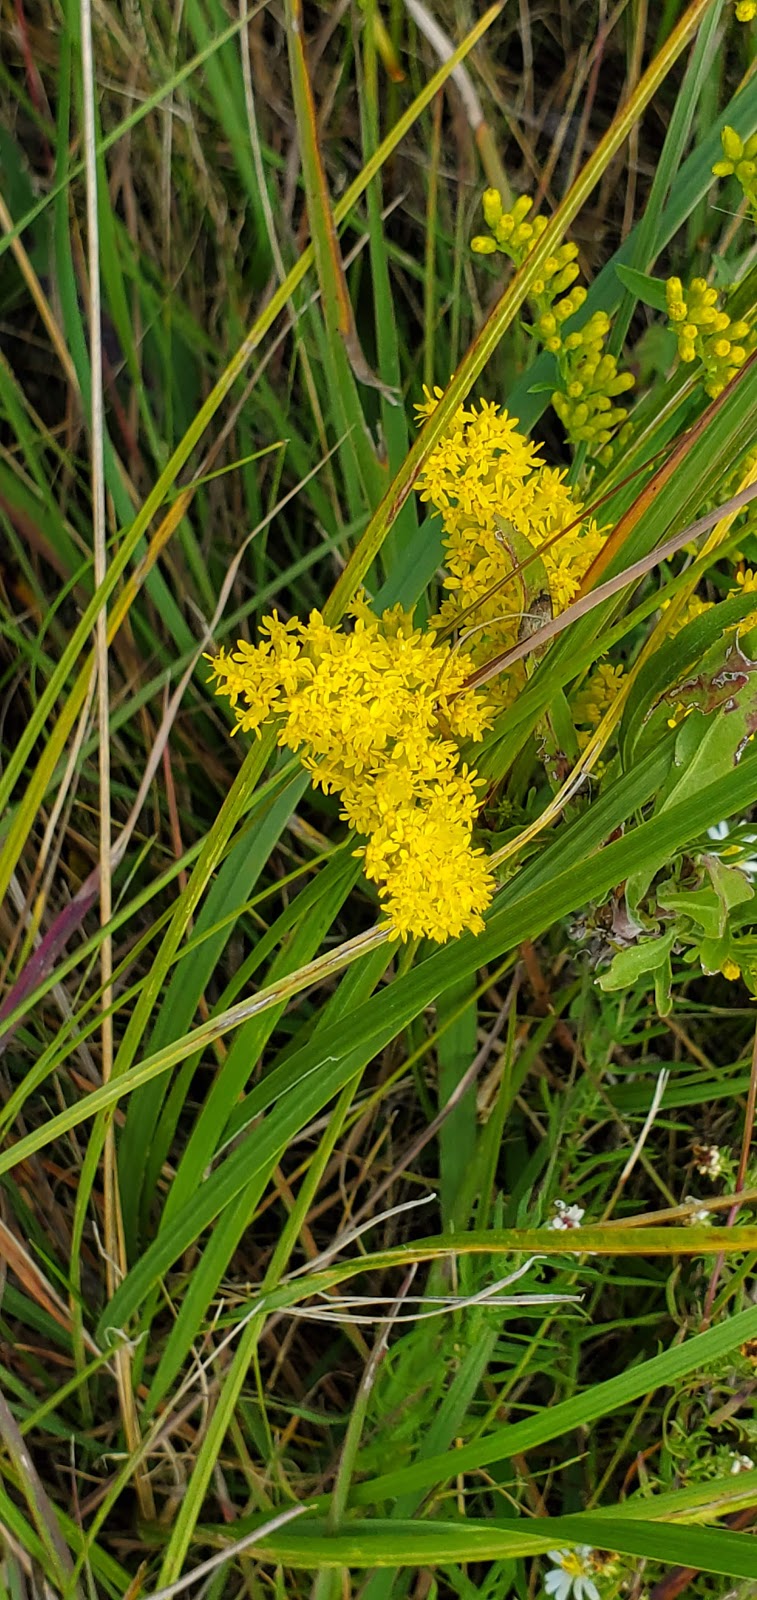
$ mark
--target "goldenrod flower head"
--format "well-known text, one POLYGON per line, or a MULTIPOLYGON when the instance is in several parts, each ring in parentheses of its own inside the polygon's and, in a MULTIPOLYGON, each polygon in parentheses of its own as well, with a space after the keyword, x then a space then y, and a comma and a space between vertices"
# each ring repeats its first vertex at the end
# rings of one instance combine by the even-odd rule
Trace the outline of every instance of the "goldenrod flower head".
POLYGON ((439 402, 443 398, 444 390, 440 385, 434 385, 432 390, 424 383, 423 388, 424 400, 415 404, 414 408, 419 423, 425 420, 433 414, 439 402))
POLYGON ((627 408, 612 403, 618 396, 633 387, 633 374, 618 372, 617 357, 602 349, 610 330, 610 322, 605 312, 596 312, 582 328, 566 335, 559 361, 562 386, 552 394, 552 404, 572 444, 585 443, 590 454, 609 460, 611 453, 610 441, 628 416, 627 408))
MULTIPOLYGON (((515 643, 534 588, 533 562, 518 576, 513 571, 527 556, 537 558, 552 611, 561 611, 575 597, 580 581, 603 542, 597 523, 583 517, 582 507, 565 481, 565 472, 543 465, 538 447, 518 431, 516 421, 494 403, 483 401, 479 407, 460 408, 421 471, 418 482, 420 496, 440 511, 445 533, 445 599, 433 624, 439 630, 460 630, 458 657, 469 666, 481 664, 515 643)), ((524 669, 519 665, 512 673, 487 685, 488 699, 497 705, 508 704, 524 679, 524 669)))
POLYGON ((493 237, 477 235, 472 238, 471 243, 471 248, 475 253, 484 255, 497 253, 497 245, 493 237))
POLYGON ((489 188, 484 192, 482 204, 486 225, 493 233, 503 217, 503 206, 500 194, 495 188, 489 188))
POLYGON ((686 290, 678 277, 672 277, 666 283, 666 297, 670 329, 676 334, 680 358, 687 364, 699 359, 703 366, 705 391, 714 399, 738 371, 757 342, 757 336, 746 321, 732 322, 727 312, 718 306, 718 292, 701 277, 694 278, 686 290))
POLYGON ((464 810, 460 809, 455 774, 445 783, 439 783, 422 807, 411 803, 399 807, 388 820, 373 831, 363 852, 366 877, 379 883, 383 906, 390 919, 394 938, 423 935, 440 942, 468 930, 479 933, 484 925, 481 912, 489 904, 495 887, 482 851, 470 847, 470 824, 464 810))
POLYGON ((341 796, 342 814, 350 827, 369 837, 363 851, 367 876, 378 883, 395 936, 424 935, 441 941, 468 928, 478 932, 495 886, 480 852, 470 845, 477 804, 475 774, 459 766, 458 739, 480 740, 494 713, 484 696, 463 687, 471 664, 462 653, 415 627, 412 615, 397 605, 377 618, 361 594, 351 609, 355 624, 350 632, 329 627, 315 610, 305 624, 296 619, 284 623, 275 615, 263 621, 257 647, 241 642, 230 655, 222 651, 210 664, 217 692, 231 699, 238 727, 260 734, 261 725, 271 713, 280 717, 279 743, 297 752, 314 785, 341 796))
POLYGON ((753 21, 757 16, 757 0, 738 0, 735 9, 735 16, 738 21, 747 23, 753 21))
MULTIPOLYGON (((522 264, 535 242, 543 233, 548 224, 544 217, 527 220, 533 204, 531 197, 524 195, 516 199, 509 211, 505 211, 499 191, 487 188, 483 197, 484 220, 489 232, 489 236, 477 236, 471 242, 471 248, 478 254, 490 254, 500 251, 505 254, 518 266, 522 264)), ((577 252, 574 246, 563 246, 545 266, 545 277, 552 278, 562 270, 577 252)))
MULTIPOLYGON (((736 573, 736 581, 737 587, 729 591, 729 597, 736 597, 739 593, 746 594, 757 593, 757 574, 753 569, 746 567, 736 573)), ((757 625, 757 608, 741 618, 736 627, 739 632, 747 633, 757 625)))

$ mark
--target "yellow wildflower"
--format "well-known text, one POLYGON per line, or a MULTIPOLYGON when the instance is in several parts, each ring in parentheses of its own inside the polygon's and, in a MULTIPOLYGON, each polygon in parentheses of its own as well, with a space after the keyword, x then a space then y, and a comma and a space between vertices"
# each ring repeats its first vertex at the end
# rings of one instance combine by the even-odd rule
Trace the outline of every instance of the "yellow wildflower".
MULTIPOLYGON (((723 159, 714 164, 712 171, 715 176, 720 177, 735 176, 743 191, 753 212, 757 209, 757 134, 753 134, 744 141, 732 126, 726 125, 721 132, 721 142, 723 150, 723 159)), ((754 12, 757 16, 757 5, 754 12)))
POLYGON ((738 21, 747 23, 753 21, 757 16, 757 0, 738 0, 735 9, 735 16, 738 21))
POLYGON ((362 851, 367 876, 379 884, 394 936, 425 935, 440 940, 483 927, 482 915, 496 887, 480 852, 470 845, 477 802, 475 774, 459 766, 458 738, 480 740, 493 715, 483 696, 464 687, 470 664, 460 652, 413 626, 412 614, 397 606, 376 618, 362 595, 353 606, 354 626, 348 633, 329 627, 315 610, 306 623, 268 618, 261 625, 261 642, 254 647, 242 642, 230 656, 223 652, 210 663, 217 691, 231 700, 239 727, 257 732, 270 714, 280 717, 279 743, 297 752, 314 785, 341 796, 342 814, 350 828, 369 837, 362 851))
POLYGON ((424 401, 416 403, 414 407, 419 423, 432 415, 444 393, 443 388, 436 384, 431 390, 425 383, 423 387, 424 401))
POLYGON ((615 356, 603 349, 610 331, 610 319, 605 312, 596 312, 581 330, 568 334, 563 343, 559 367, 563 386, 552 394, 552 404, 572 443, 585 442, 591 453, 609 461, 607 451, 611 439, 628 415, 627 408, 612 404, 614 400, 633 386, 634 380, 630 372, 619 373, 615 356))
POLYGON ((380 892, 395 938, 422 934, 438 941, 457 936, 467 928, 477 933, 484 927, 481 911, 490 901, 495 886, 481 850, 471 849, 469 819, 458 811, 458 794, 454 779, 448 784, 438 784, 430 800, 423 808, 412 804, 400 807, 372 834, 363 850, 365 875, 380 884, 380 892))
MULTIPOLYGON (((713 602, 703 600, 696 594, 692 594, 673 621, 668 624, 667 637, 672 638, 678 634, 684 626, 709 610, 712 606, 713 602)), ((664 600, 661 604, 661 610, 666 611, 671 604, 671 600, 664 600)))
MULTIPOLYGON (((631 373, 618 373, 617 358, 605 349, 611 323, 605 312, 596 312, 580 330, 564 335, 563 326, 582 307, 588 291, 576 282, 578 246, 567 242, 546 259, 541 276, 533 282, 528 299, 534 315, 532 333, 556 359, 560 383, 551 400, 572 445, 585 444, 589 454, 608 462, 612 454, 611 438, 627 417, 627 409, 612 402, 634 385, 631 373)), ((471 248, 478 254, 505 253, 519 268, 548 224, 543 217, 527 220, 533 203, 529 196, 521 196, 508 212, 504 211, 498 191, 490 189, 483 196, 484 218, 492 237, 480 236, 473 239, 471 248)))
POLYGON ((669 321, 668 325, 677 337, 680 359, 688 364, 700 359, 704 369, 704 386, 707 394, 715 398, 745 362, 755 343, 755 336, 745 320, 732 322, 727 312, 718 307, 718 290, 708 285, 704 278, 693 278, 687 290, 678 277, 673 276, 666 283, 666 295, 669 321))
MULTIPOLYGON (((563 610, 577 594, 580 581, 603 542, 595 521, 584 517, 581 503, 574 499, 562 470, 543 465, 538 446, 518 432, 516 420, 487 401, 478 408, 460 409, 426 462, 418 481, 420 496, 440 510, 445 533, 445 598, 432 624, 437 630, 461 632, 458 657, 468 671, 516 643, 523 616, 528 614, 536 567, 542 570, 552 612, 563 610), (514 569, 522 564, 524 570, 515 576, 514 569)), ((489 700, 496 705, 508 704, 525 678, 520 664, 506 677, 495 679, 487 687, 489 700)))
MULTIPOLYGON (((748 566, 736 573, 736 583, 738 587, 729 591, 729 597, 734 597, 740 593, 745 594, 757 593, 757 573, 748 566)), ((747 633, 757 625, 757 609, 741 619, 737 625, 740 632, 747 633)))

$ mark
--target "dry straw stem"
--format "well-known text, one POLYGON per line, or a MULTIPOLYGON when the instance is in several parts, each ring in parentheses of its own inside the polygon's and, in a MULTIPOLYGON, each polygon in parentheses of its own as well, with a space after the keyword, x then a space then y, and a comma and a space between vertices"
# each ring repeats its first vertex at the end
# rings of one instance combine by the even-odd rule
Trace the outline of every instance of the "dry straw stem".
MULTIPOLYGON (((93 522, 94 579, 97 590, 104 585, 107 572, 107 546, 104 457, 104 408, 95 98, 91 0, 80 0, 80 22, 88 251, 91 394, 90 438, 93 522)), ((95 628, 99 777, 99 890, 101 926, 106 930, 100 948, 102 991, 102 1082, 109 1082, 113 1065, 112 984, 112 941, 107 929, 112 917, 109 675, 107 612, 105 604, 97 613, 95 628)), ((104 1151, 103 1192, 106 1279, 110 1296, 125 1275, 127 1264, 121 1216, 113 1122, 108 1118, 104 1151)), ((117 1387, 125 1437, 130 1452, 139 1447, 140 1431, 132 1382, 130 1352, 124 1344, 115 1353, 117 1387)), ((134 1477, 141 1513, 151 1520, 155 1515, 155 1504, 149 1477, 140 1469, 134 1477)), ((81 1307, 74 1301, 74 1315, 81 1324, 81 1307)))
MULTIPOLYGON (((274 747, 274 733, 268 728, 256 748, 250 751, 222 807, 215 825, 207 837, 187 889, 181 896, 160 950, 131 1017, 114 1065, 114 1075, 120 1078, 131 1066, 161 984, 178 949, 187 926, 234 829, 248 805, 274 747)), ((335 209, 335 221, 347 213, 347 202, 356 189, 361 192, 400 137, 400 129, 409 124, 432 96, 429 84, 367 164, 361 177, 335 209)), ((255 326, 256 337, 273 320, 274 310, 283 306, 295 282, 295 268, 255 326)), ((464 54, 498 14, 493 7, 470 34, 455 56, 464 54)), ((387 930, 377 929, 370 934, 371 947, 387 937, 387 930)), ((436 76, 437 89, 448 75, 450 67, 447 63, 436 76)), ((298 265, 303 270, 303 262, 314 260, 312 247, 307 248, 298 265)), ((361 953, 358 941, 354 952, 347 952, 347 964, 361 953)), ((99 1133, 94 1129, 90 1144, 93 1149, 99 1133)), ((341 955, 334 970, 341 970, 341 955)), ((211 400, 219 393, 218 384, 211 400)))
MULTIPOLYGON (((286 0, 288 42, 293 96, 297 119, 310 225, 326 326, 333 326, 342 342, 354 377, 361 383, 378 389, 386 401, 393 405, 399 404, 399 394, 379 379, 369 366, 361 346, 345 274, 320 146, 316 106, 305 52, 303 32, 302 0, 286 0)), ((355 427, 366 429, 362 419, 355 418, 355 427)))
MULTIPOLYGON (((469 125, 474 136, 488 184, 498 189, 507 209, 512 199, 509 182, 491 129, 485 117, 481 103, 471 75, 466 65, 462 63, 453 69, 452 78, 460 97, 469 125)), ((454 52, 454 47, 443 29, 422 0, 404 0, 406 9, 442 61, 450 60, 454 52)))
POLYGON ((56 1573, 57 1583, 75 1600, 79 1600, 81 1591, 73 1580, 73 1566, 68 1548, 62 1536, 56 1515, 22 1434, 4 1395, 0 1391, 0 1437, 14 1469, 46 1551, 56 1573))
POLYGON ((250 1018, 292 997, 312 985, 328 979, 389 939, 389 928, 380 926, 371 929, 308 963, 301 968, 205 1022, 125 1074, 114 1076, 110 1081, 15 1143, 0 1155, 0 1173, 10 1170, 24 1159, 82 1122, 113 1107, 121 1097, 168 1070, 196 1050, 204 1049, 250 1018))
MULTIPOLYGON (((582 595, 593 589, 596 581, 620 552, 633 529, 659 496, 664 487, 706 435, 708 428, 728 398, 744 379, 757 360, 757 351, 745 363, 719 395, 707 408, 692 427, 681 436, 669 455, 618 522, 602 548, 585 574, 581 586, 582 595)), ((722 514, 729 512, 727 506, 722 514)))
MULTIPOLYGON (((202 635, 162 716, 128 818, 110 848, 110 873, 114 874, 123 860, 164 754, 185 693, 202 653, 210 644, 224 610, 241 562, 249 545, 316 474, 324 463, 320 462, 304 479, 278 501, 243 542, 231 563, 221 588, 215 610, 202 635)), ((101 869, 98 864, 78 888, 70 903, 59 913, 20 972, 0 1005, 0 1056, 5 1051, 24 1015, 42 996, 39 990, 77 927, 81 926, 98 893, 101 869)), ((88 697, 82 712, 79 728, 70 753, 61 792, 65 794, 76 757, 84 738, 90 697, 95 686, 91 677, 88 697)), ((54 806, 40 853, 42 859, 46 853, 45 845, 57 822, 62 800, 60 796, 54 806)), ((291 768, 296 769, 296 759, 292 757, 291 768)), ((97 671, 92 657, 92 673, 97 671)), ((329 454, 338 450, 338 442, 329 454)))
POLYGON ((204 1578, 209 1578, 224 1565, 258 1544, 262 1537, 269 1536, 311 1509, 308 1505, 299 1505, 287 1509, 275 1516, 254 1532, 226 1547, 177 1580, 145 1596, 143 1600, 170 1600, 204 1578))
POLYGON ((48 333, 66 379, 74 395, 79 396, 79 385, 75 367, 54 314, 23 244, 14 227, 13 221, 4 199, 0 194, 0 225, 8 238, 12 252, 41 319, 48 333))

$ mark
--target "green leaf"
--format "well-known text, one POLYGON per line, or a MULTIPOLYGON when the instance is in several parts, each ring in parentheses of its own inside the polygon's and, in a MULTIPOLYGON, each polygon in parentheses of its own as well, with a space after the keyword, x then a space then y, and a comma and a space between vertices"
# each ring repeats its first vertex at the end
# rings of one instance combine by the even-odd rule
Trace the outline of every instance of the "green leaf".
MULTIPOLYGON (((501 1426, 492 1433, 432 1459, 398 1471, 389 1471, 368 1483, 357 1486, 352 1497, 354 1504, 378 1504, 409 1489, 430 1489, 463 1472, 474 1472, 553 1440, 563 1440, 575 1430, 582 1429, 657 1388, 669 1386, 692 1372, 704 1370, 757 1334, 757 1308, 753 1307, 724 1319, 719 1325, 674 1345, 671 1349, 629 1368, 612 1378, 591 1385, 587 1390, 519 1422, 501 1426)), ((612 1547, 610 1535, 605 1531, 597 1541, 601 1548, 612 1547)), ((751 1559, 757 1561, 757 1545, 751 1559)))
POLYGON ((320 1519, 305 1517, 262 1540, 256 1552, 265 1558, 295 1568, 438 1567, 454 1562, 479 1562, 509 1557, 545 1554, 549 1549, 587 1544, 629 1556, 720 1574, 732 1578, 757 1578, 757 1542, 747 1534, 687 1525, 667 1527, 662 1523, 588 1514, 553 1518, 440 1521, 389 1522, 353 1521, 337 1534, 330 1533, 320 1519))
POLYGON ((712 607, 686 624, 673 637, 666 640, 647 660, 636 678, 625 708, 621 726, 620 745, 624 767, 629 767, 635 756, 652 736, 653 729, 646 735, 646 726, 663 695, 682 680, 719 640, 755 607, 748 595, 738 594, 712 607))
POLYGON ((600 974, 597 981, 604 992, 630 988, 652 976, 654 981, 658 1011, 664 1016, 669 1013, 672 980, 671 953, 679 935, 675 927, 668 934, 645 939, 617 953, 608 969, 600 974))
POLYGON ((667 312, 666 288, 665 280, 658 279, 621 263, 617 263, 614 270, 623 285, 632 292, 635 298, 661 312, 667 312))

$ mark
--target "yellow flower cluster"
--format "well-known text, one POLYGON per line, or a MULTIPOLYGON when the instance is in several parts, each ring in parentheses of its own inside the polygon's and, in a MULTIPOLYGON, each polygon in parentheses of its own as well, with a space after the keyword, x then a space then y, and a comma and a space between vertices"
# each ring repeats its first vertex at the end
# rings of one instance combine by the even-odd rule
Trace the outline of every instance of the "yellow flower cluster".
MULTIPOLYGON (((712 608, 713 602, 704 600, 694 592, 687 600, 685 604, 668 625, 667 632, 667 637, 672 639, 688 624, 712 608)), ((663 600, 661 604, 661 611, 666 611, 671 605, 671 600, 663 600)))
MULTIPOLYGON (((729 598, 740 594, 757 594, 757 573, 752 569, 747 567, 736 573, 736 582, 738 587, 729 591, 729 598)), ((743 634, 748 633, 757 626, 757 609, 741 619, 738 625, 739 631, 743 634)))
MULTIPOLYGON (((564 324, 583 306, 588 290, 576 283, 578 246, 567 242, 545 261, 542 274, 532 285, 529 298, 534 314, 532 333, 556 359, 561 385, 550 398, 572 445, 585 444, 589 453, 608 462, 612 454, 610 439, 629 414, 625 408, 612 404, 616 397, 632 387, 634 380, 630 373, 618 373, 617 358, 604 349, 610 329, 610 320, 604 312, 596 312, 582 329, 565 335, 564 324)), ((483 198, 484 219, 491 234, 472 239, 472 249, 479 254, 505 253, 519 268, 548 224, 543 216, 528 220, 533 200, 523 195, 505 212, 498 190, 488 189, 483 198)))
MULTIPOLYGON (((495 189, 487 189, 483 197, 484 219, 491 236, 476 236, 471 242, 472 251, 480 254, 505 253, 519 268, 547 227, 547 219, 541 216, 527 221, 533 203, 530 197, 525 195, 517 199, 509 212, 504 210, 499 192, 495 189)), ((576 262, 578 247, 572 243, 567 243, 557 249, 544 265, 541 278, 534 282, 530 293, 539 315, 547 314, 555 300, 569 289, 580 272, 576 262)), ((560 321, 578 309, 586 297, 586 290, 579 287, 572 295, 560 321)))
POLYGON ((598 456, 607 463, 611 458, 610 440, 629 415, 626 408, 613 404, 616 397, 633 386, 634 380, 630 372, 618 373, 616 357, 603 349, 612 325, 606 312, 595 312, 581 330, 566 335, 563 347, 564 355, 560 363, 564 389, 552 394, 552 404, 572 443, 585 442, 590 454, 598 456))
POLYGON ((592 735, 617 697, 624 675, 623 665, 614 666, 608 663, 599 663, 587 681, 574 698, 571 709, 576 727, 579 749, 584 749, 592 735))
MULTIPOLYGON (((724 159, 714 164, 712 171, 714 175, 720 177, 735 176, 744 194, 753 217, 757 220, 757 133, 753 134, 744 142, 733 127, 725 126, 720 134, 724 159)), ((747 0, 753 7, 751 17, 757 16, 757 0, 747 0)))
POLYGON ((679 355, 686 364, 701 360, 704 370, 704 388, 713 399, 719 394, 744 363, 755 342, 754 335, 747 322, 742 320, 732 322, 727 312, 718 307, 718 292, 702 278, 694 278, 686 291, 679 277, 671 277, 666 284, 666 296, 670 327, 677 337, 679 355))
MULTIPOLYGON (((574 498, 563 471, 543 465, 537 446, 517 431, 517 422, 495 404, 483 400, 478 408, 459 408, 446 434, 430 454, 419 477, 420 496, 440 511, 445 531, 447 595, 431 625, 445 632, 459 632, 459 656, 469 666, 482 664, 517 642, 522 623, 547 608, 554 613, 564 609, 577 594, 580 581, 604 541, 595 521, 584 517, 582 504, 574 498)), ((524 680, 525 670, 519 662, 511 672, 488 683, 489 698, 498 707, 511 702, 524 680)), ((443 391, 436 389, 417 409, 421 417, 430 415, 443 391)))
POLYGON ((738 21, 746 23, 753 21, 757 16, 757 0, 737 0, 735 8, 735 16, 738 21))
POLYGON ((367 878, 376 882, 394 937, 425 936, 441 942, 468 929, 479 932, 495 886, 482 852, 471 845, 477 803, 475 774, 461 764, 456 739, 479 740, 493 715, 482 696, 463 687, 469 664, 454 648, 413 627, 412 615, 397 607, 376 618, 361 596, 354 608, 354 628, 346 632, 329 627, 315 610, 306 623, 269 616, 261 625, 261 641, 256 647, 241 641, 234 652, 209 659, 217 693, 227 697, 235 708, 237 727, 257 733, 270 714, 280 716, 279 744, 297 752, 314 785, 341 796, 342 812, 350 827, 369 840, 360 850, 367 878))

